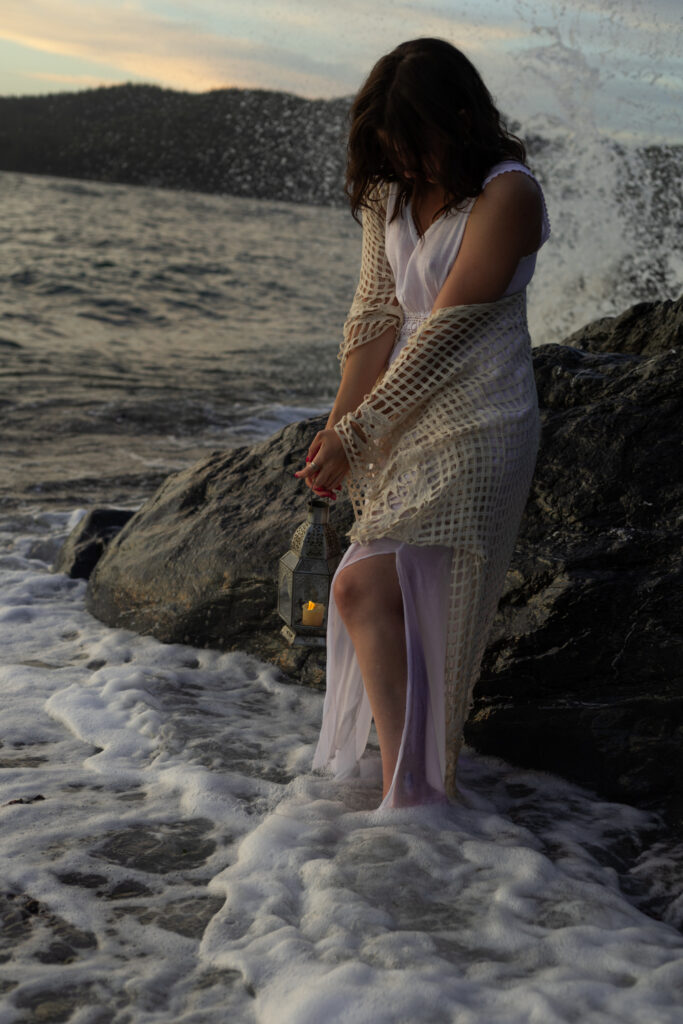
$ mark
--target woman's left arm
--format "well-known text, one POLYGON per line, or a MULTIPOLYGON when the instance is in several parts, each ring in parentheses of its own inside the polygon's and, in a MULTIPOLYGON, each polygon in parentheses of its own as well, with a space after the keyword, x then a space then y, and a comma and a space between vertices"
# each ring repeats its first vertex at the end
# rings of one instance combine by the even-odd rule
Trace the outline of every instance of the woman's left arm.
POLYGON ((477 199, 470 214, 458 255, 434 303, 432 310, 455 306, 491 302, 503 296, 513 276, 520 259, 535 252, 541 244, 543 203, 539 188, 533 179, 522 171, 509 171, 499 175, 491 181, 477 199))

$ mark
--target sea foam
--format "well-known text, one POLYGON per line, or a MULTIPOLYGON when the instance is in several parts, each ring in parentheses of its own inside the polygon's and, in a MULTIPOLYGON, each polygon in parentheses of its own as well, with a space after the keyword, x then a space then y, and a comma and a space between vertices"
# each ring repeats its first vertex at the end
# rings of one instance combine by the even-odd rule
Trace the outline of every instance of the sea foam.
POLYGON ((643 811, 607 802, 552 776, 523 771, 466 750, 460 769, 461 804, 381 812, 377 749, 368 750, 363 776, 341 784, 309 770, 321 712, 321 695, 280 681, 274 668, 239 653, 199 650, 103 627, 84 610, 85 584, 51 572, 30 551, 62 536, 77 514, 25 517, 3 536, 0 691, 3 697, 0 914, 13 957, 0 965, 3 1021, 25 1020, 28 1012, 80 1021, 248 1021, 313 1024, 325 1018, 369 1022, 425 1021, 518 1022, 678 1022, 683 994, 683 938, 670 924, 650 918, 624 895, 624 879, 648 873, 647 844, 657 822, 643 811))

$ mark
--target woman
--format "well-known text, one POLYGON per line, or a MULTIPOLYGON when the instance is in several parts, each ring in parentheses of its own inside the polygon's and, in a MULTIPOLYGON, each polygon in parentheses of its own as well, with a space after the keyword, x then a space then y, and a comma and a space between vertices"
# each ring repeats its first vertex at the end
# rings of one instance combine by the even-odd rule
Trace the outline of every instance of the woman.
POLYGON ((365 747, 374 716, 382 757, 383 806, 401 806, 455 797, 455 767, 472 692, 530 486, 538 443, 538 411, 525 309, 525 288, 550 229, 540 187, 526 166, 524 145, 507 131, 477 71, 462 53, 442 40, 420 39, 402 44, 378 62, 352 104, 346 186, 354 215, 363 214, 363 248, 359 286, 343 331, 341 384, 325 430, 315 436, 300 476, 318 494, 332 495, 346 479, 356 515, 350 546, 334 578, 328 615, 328 687, 314 768, 330 764, 339 778, 352 772, 365 747))

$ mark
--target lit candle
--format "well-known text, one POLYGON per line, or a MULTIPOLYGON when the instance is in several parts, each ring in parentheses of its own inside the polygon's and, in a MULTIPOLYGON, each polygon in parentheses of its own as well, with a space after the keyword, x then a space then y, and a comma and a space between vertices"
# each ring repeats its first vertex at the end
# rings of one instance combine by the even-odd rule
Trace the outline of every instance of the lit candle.
POLYGON ((325 608, 324 604, 309 601, 302 606, 302 624, 308 626, 320 627, 323 623, 325 608))

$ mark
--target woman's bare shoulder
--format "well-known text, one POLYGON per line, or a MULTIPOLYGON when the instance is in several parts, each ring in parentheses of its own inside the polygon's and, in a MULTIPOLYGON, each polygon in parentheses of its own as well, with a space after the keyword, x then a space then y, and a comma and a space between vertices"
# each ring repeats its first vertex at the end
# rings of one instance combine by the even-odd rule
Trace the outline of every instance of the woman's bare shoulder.
POLYGON ((496 176, 485 187, 476 202, 473 211, 475 224, 496 226, 498 232, 515 237, 521 249, 522 254, 533 252, 539 247, 541 240, 543 213, 543 200, 539 185, 534 178, 520 170, 510 169, 496 176))
POLYGON ((521 204, 530 211, 537 209, 540 215, 542 211, 542 197, 539 185, 534 177, 520 169, 510 168, 498 174, 486 184, 478 200, 478 205, 494 206, 498 207, 513 204, 517 206, 521 204))

